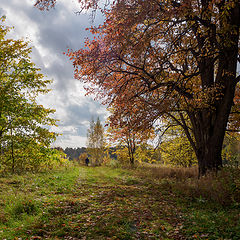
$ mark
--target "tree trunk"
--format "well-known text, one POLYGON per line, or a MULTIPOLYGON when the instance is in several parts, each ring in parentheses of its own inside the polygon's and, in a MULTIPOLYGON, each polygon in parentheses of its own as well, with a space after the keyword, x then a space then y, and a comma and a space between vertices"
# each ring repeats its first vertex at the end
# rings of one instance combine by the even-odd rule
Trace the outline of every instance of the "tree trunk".
POLYGON ((127 140, 127 144, 128 150, 129 160, 132 167, 134 164, 134 156, 136 149, 135 140, 133 135, 132 138, 128 138, 127 140))
POLYGON ((130 148, 129 149, 129 160, 132 167, 134 164, 134 156, 135 150, 130 148))
POLYGON ((130 160, 131 167, 132 166, 134 165, 134 157, 131 157, 130 160))
POLYGON ((205 175, 209 172, 216 172, 222 167, 221 146, 221 141, 217 141, 219 140, 210 142, 208 143, 210 144, 206 144, 198 150, 197 155, 199 169, 198 167, 198 176, 200 177, 205 175))
POLYGON ((221 155, 224 138, 228 122, 229 117, 233 103, 234 94, 235 94, 236 83, 233 79, 229 79, 223 90, 223 98, 215 103, 215 107, 213 109, 209 108, 201 110, 197 113, 193 113, 190 117, 193 127, 193 132, 195 140, 195 152, 198 160, 199 168, 199 177, 203 176, 208 172, 218 171, 222 166, 222 157, 221 155))
POLYGON ((11 150, 12 164, 12 174, 16 173, 15 172, 15 162, 14 151, 14 147, 13 138, 12 127, 11 130, 11 150))

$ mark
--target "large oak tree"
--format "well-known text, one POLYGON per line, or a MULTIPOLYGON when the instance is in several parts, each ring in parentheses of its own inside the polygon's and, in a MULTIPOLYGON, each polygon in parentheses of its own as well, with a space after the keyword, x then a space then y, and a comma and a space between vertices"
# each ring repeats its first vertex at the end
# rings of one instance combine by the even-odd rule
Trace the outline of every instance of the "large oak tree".
MULTIPOLYGON (((91 29, 92 33, 97 35, 94 40, 86 40, 86 46, 78 51, 68 53, 75 67, 75 78, 92 85, 87 87, 88 91, 105 97, 107 103, 114 105, 120 111, 127 114, 131 113, 135 117, 136 127, 146 127, 160 117, 170 117, 182 127, 197 156, 199 167, 199 176, 204 175, 208 171, 218 170, 222 165, 221 151, 225 132, 229 124, 230 115, 233 108, 236 88, 240 78, 237 74, 237 64, 239 60, 239 44, 240 4, 238 0, 153 0, 149 1, 141 0, 118 0, 113 2, 110 8, 104 11, 106 19, 103 25, 91 29)), ((97 1, 83 1, 86 8, 92 7, 96 8, 97 1)), ((37 2, 43 7, 54 1, 41 0, 37 2)))

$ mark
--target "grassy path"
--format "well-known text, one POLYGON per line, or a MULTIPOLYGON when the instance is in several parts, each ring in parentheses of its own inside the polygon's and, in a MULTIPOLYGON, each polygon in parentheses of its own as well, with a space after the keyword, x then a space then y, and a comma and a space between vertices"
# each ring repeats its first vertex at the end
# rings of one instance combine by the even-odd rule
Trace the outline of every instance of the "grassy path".
POLYGON ((133 170, 114 169, 101 167, 97 168, 77 167, 70 169, 39 174, 30 174, 0 179, 0 239, 102 239, 202 239, 240 239, 239 214, 239 209, 224 209, 220 207, 210 211, 210 204, 203 203, 203 201, 189 201, 177 193, 165 178, 155 182, 150 178, 142 178, 133 170))

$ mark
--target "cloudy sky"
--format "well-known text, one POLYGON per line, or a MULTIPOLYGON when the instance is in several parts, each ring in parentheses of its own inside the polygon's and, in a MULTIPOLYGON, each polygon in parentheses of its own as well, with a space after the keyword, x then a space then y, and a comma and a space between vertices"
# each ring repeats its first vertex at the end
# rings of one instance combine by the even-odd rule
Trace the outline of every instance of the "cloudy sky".
POLYGON ((47 95, 40 97, 39 102, 46 107, 52 108, 56 109, 55 118, 59 119, 59 127, 54 130, 62 134, 54 144, 54 146, 71 147, 81 147, 86 145, 86 132, 92 117, 95 118, 99 117, 102 122, 106 119, 107 114, 104 106, 95 101, 91 97, 86 97, 82 84, 73 78, 73 68, 71 63, 63 53, 67 49, 78 49, 83 47, 84 38, 92 36, 84 29, 94 24, 97 25, 103 21, 102 16, 97 15, 93 23, 87 13, 79 15, 74 14, 80 9, 76 0, 58 0, 56 7, 48 12, 42 12, 33 7, 35 0, 1 0, 0 11, 0 16, 6 15, 6 25, 15 27, 10 34, 10 38, 23 38, 28 40, 33 48, 32 57, 33 62, 42 70, 41 72, 49 79, 53 79, 53 84, 50 86, 53 90, 47 95))

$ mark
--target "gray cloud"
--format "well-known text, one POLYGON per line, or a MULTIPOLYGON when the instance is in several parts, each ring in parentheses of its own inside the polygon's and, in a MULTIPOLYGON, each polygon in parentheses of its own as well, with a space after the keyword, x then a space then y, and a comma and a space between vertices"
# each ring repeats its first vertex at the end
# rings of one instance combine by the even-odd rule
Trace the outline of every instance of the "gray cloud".
POLYGON ((67 108, 68 118, 68 122, 67 120, 66 124, 76 126, 81 125, 82 122, 90 121, 92 117, 96 119, 98 117, 103 120, 105 115, 104 112, 97 114, 97 110, 98 110, 102 107, 99 105, 92 101, 89 101, 82 104, 83 105, 72 104, 67 108))

